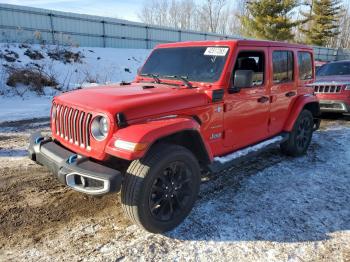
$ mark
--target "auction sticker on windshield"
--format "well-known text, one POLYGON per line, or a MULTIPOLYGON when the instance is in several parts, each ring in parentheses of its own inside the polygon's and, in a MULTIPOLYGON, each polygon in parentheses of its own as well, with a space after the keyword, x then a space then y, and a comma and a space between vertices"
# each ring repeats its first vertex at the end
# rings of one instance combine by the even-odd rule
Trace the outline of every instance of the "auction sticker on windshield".
POLYGON ((226 47, 208 47, 205 51, 204 55, 211 56, 225 56, 228 50, 228 48, 226 47))

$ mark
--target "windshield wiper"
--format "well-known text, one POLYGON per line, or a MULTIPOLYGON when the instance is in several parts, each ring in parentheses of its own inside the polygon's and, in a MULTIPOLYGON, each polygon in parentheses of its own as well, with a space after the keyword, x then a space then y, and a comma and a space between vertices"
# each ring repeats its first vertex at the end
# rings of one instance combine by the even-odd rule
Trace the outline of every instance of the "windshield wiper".
POLYGON ((142 75, 140 76, 152 77, 156 83, 159 83, 157 84, 161 83, 160 78, 159 80, 159 75, 154 74, 150 73, 144 73, 139 75, 142 75))
POLYGON ((168 75, 164 75, 166 76, 162 76, 166 78, 171 78, 178 79, 182 81, 183 81, 183 82, 187 88, 193 88, 193 86, 188 79, 188 77, 186 76, 169 75, 168 75))

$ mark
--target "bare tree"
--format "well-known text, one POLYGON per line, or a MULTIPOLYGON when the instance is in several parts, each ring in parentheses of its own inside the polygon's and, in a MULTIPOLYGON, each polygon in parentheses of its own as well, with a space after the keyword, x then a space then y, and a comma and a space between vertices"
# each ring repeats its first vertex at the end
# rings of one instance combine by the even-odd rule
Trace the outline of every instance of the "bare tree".
POLYGON ((152 24, 156 25, 165 26, 169 25, 168 22, 168 17, 169 1, 167 0, 150 0, 146 2, 145 2, 139 14, 138 15, 141 21, 148 24, 152 24))
POLYGON ((228 18, 227 25, 227 30, 229 34, 236 35, 242 35, 243 33, 244 28, 243 28, 239 18, 240 17, 249 15, 249 13, 247 9, 247 4, 248 0, 238 0, 236 1, 235 2, 235 7, 234 5, 231 9, 230 15, 231 14, 228 18))
POLYGON ((179 15, 178 16, 180 26, 178 27, 181 29, 191 29, 196 30, 196 26, 194 22, 194 16, 195 16, 197 12, 197 8, 196 3, 192 0, 181 0, 183 1, 179 1, 178 10, 179 15))
POLYGON ((347 2, 347 5, 344 5, 344 9, 340 18, 339 23, 339 30, 340 34, 336 37, 332 39, 331 38, 331 43, 330 43, 332 47, 349 48, 350 48, 350 2, 347 2))
POLYGON ((169 6, 169 15, 168 13, 169 20, 167 25, 170 26, 181 29, 195 29, 194 27, 193 16, 196 12, 196 7, 197 9, 195 2, 192 0, 172 0, 169 6))
POLYGON ((151 6, 150 5, 146 5, 144 4, 139 14, 138 15, 139 19, 144 23, 149 24, 154 24, 154 11, 153 11, 151 6))
POLYGON ((223 9, 226 4, 226 0, 205 0, 203 4, 200 7, 200 15, 203 29, 206 29, 211 32, 217 32, 218 27, 220 18, 220 16, 222 13, 223 9))
MULTIPOLYGON (((226 0, 206 0, 201 2, 197 2, 194 0, 149 0, 144 2, 143 6, 138 15, 141 21, 148 24, 163 26, 167 26, 185 30, 186 29, 224 34, 239 34, 238 26, 239 22, 236 16, 235 6, 233 7, 228 4, 226 0)), ((246 0, 238 0, 242 4, 238 6, 243 9, 243 6, 246 0)))
POLYGON ((181 25, 180 20, 181 20, 179 16, 181 15, 181 2, 174 0, 172 0, 169 7, 169 21, 168 19, 169 24, 168 25, 173 27, 176 28, 181 28, 181 25))

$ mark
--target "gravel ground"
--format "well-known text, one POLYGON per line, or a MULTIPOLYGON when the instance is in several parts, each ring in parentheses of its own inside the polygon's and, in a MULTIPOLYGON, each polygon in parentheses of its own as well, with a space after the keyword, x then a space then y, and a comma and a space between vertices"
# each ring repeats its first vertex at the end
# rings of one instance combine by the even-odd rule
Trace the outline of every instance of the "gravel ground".
POLYGON ((164 235, 154 235, 141 230, 123 217, 118 194, 113 194, 102 197, 90 197, 73 191, 59 184, 46 169, 35 164, 24 156, 29 133, 38 129, 47 129, 47 119, 0 124, 0 261, 147 261, 152 260, 207 261, 350 261, 350 120, 342 118, 323 121, 321 130, 316 132, 307 155, 299 158, 291 158, 281 155, 277 147, 265 152, 258 157, 219 174, 208 175, 204 177, 199 198, 193 211, 183 224, 173 231, 164 235))

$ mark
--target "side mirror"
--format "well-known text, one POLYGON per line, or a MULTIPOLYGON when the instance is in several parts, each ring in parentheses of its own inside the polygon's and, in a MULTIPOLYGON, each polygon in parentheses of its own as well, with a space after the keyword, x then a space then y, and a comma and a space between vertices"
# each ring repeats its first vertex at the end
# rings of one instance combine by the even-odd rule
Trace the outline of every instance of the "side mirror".
POLYGON ((229 89, 229 93, 235 93, 239 92, 241 88, 245 88, 253 86, 253 82, 254 72, 253 70, 236 70, 234 76, 233 82, 233 86, 230 88, 229 89))
POLYGON ((233 87, 228 88, 228 93, 230 94, 239 93, 241 89, 241 88, 235 86, 231 86, 233 87))

